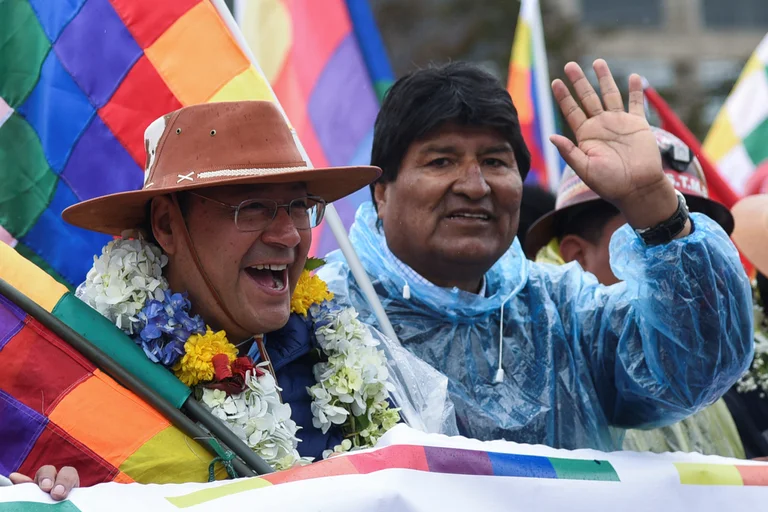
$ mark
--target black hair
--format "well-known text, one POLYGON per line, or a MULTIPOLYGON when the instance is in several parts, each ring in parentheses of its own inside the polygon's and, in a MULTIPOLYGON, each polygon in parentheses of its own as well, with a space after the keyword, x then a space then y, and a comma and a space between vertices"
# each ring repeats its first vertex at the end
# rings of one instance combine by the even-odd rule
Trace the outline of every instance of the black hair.
POLYGON ((568 235, 575 235, 580 237, 593 244, 598 244, 603 234, 604 229, 608 222, 620 214, 619 210, 608 202, 601 201, 592 201, 573 207, 570 209, 562 212, 555 222, 555 233, 558 239, 562 240, 562 238, 568 235))
POLYGON ((520 208, 520 217, 518 229, 518 239, 524 247, 526 235, 530 227, 540 218, 555 209, 556 201, 556 196, 552 193, 535 185, 523 185, 522 198, 520 208))
POLYGON ((521 175, 524 180, 530 168, 530 155, 523 138, 517 113, 509 94, 496 77, 475 65, 462 62, 455 62, 440 66, 417 70, 397 80, 386 94, 375 122, 371 161, 371 165, 380 167, 383 172, 380 178, 370 186, 373 197, 375 184, 392 182, 396 179, 404 156, 412 143, 449 122, 454 122, 461 125, 496 129, 510 143, 521 175))

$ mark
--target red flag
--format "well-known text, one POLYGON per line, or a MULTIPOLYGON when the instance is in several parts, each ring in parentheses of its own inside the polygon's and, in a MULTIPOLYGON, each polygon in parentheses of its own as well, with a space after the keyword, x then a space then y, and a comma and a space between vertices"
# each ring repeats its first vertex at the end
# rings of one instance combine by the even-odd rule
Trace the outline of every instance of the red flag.
POLYGON ((720 202, 730 209, 739 199, 738 193, 734 192, 702 151, 701 144, 658 93, 650 86, 646 84, 644 91, 646 99, 658 114, 662 123, 661 127, 681 139, 694 153, 699 160, 706 178, 711 199, 720 202))

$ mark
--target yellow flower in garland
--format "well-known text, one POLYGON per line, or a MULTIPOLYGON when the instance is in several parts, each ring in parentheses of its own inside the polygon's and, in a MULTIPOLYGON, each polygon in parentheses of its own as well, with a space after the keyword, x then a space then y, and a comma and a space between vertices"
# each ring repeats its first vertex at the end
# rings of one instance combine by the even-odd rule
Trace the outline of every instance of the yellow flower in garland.
POLYGON ((333 299, 334 295, 329 291, 325 282, 317 276, 310 273, 311 271, 304 269, 298 281, 296 288, 291 298, 291 312, 306 315, 310 307, 315 304, 319 304, 327 300, 333 299))
POLYGON ((206 326, 206 333, 202 335, 195 334, 189 337, 184 346, 186 352, 173 368, 175 374, 186 386, 193 386, 201 382, 211 381, 214 377, 214 366, 212 361, 213 357, 219 354, 226 354, 231 362, 237 357, 237 348, 229 342, 224 331, 213 332, 210 327, 206 326))

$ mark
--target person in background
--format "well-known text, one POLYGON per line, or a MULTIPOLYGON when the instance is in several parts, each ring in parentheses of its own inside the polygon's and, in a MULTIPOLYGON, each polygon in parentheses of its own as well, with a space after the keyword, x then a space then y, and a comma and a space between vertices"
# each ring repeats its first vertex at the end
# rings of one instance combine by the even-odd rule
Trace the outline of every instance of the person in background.
POLYGON ((525 238, 529 228, 535 222, 541 217, 555 208, 556 196, 538 185, 524 185, 520 207, 520 218, 517 236, 521 246, 525 246, 525 238))
POLYGON ((768 238, 768 193, 746 197, 737 203, 731 210, 735 221, 735 227, 732 238, 744 257, 755 267, 755 278, 752 282, 754 319, 755 357, 751 368, 724 397, 733 416, 742 439, 747 458, 756 458, 764 460, 768 459, 768 401, 766 397, 768 390, 768 312, 765 307, 768 296, 768 238))
MULTIPOLYGON (((374 128, 372 163, 384 171, 372 188, 374 202, 361 205, 349 237, 402 345, 447 376, 460 434, 482 440, 503 439, 572 449, 593 448, 610 451, 621 447, 623 428, 651 428, 674 423, 717 401, 740 376, 752 358, 751 291, 736 250, 725 231, 709 217, 688 210, 663 171, 655 136, 645 118, 641 78, 630 76, 628 112, 605 60, 593 63, 602 94, 595 92, 578 64, 568 63, 564 70, 575 92, 575 98, 563 81, 555 80, 551 88, 578 143, 557 135, 551 138, 562 156, 591 189, 622 212, 628 223, 615 233, 610 253, 621 285, 607 288, 577 266, 556 267, 528 262, 517 240, 522 184, 531 164, 511 97, 495 77, 475 66, 458 62, 414 72, 396 81, 384 100, 374 128)), ((319 273, 339 300, 351 301, 364 321, 377 322, 341 253, 335 252, 319 273)))
MULTIPOLYGON (((620 282, 611 269, 609 245, 614 234, 626 221, 620 211, 591 191, 570 168, 566 168, 561 180, 555 209, 544 215, 531 226, 524 247, 527 256, 541 263, 562 264, 576 262, 586 271, 595 275, 602 285, 610 285, 620 282)), ((662 452, 679 451, 744 458, 745 452, 735 423, 724 400, 720 399, 711 406, 675 424, 652 430, 629 430, 622 445, 625 450, 662 452)), ((715 220, 729 235, 733 230, 734 220, 727 208, 709 198, 705 176, 698 160, 683 142, 669 132, 653 127, 665 174, 676 190, 682 193, 691 211, 704 214, 715 220)))

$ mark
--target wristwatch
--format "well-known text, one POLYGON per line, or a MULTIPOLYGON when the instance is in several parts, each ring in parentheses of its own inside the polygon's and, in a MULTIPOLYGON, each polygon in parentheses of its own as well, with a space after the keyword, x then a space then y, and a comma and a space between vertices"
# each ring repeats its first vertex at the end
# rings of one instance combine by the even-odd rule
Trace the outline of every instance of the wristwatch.
POLYGON ((682 232, 689 218, 689 211, 683 194, 678 191, 675 192, 678 198, 678 207, 674 214, 667 220, 655 226, 647 228, 635 230, 638 235, 644 242, 648 246, 653 246, 665 244, 673 240, 676 236, 682 232))

